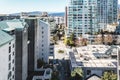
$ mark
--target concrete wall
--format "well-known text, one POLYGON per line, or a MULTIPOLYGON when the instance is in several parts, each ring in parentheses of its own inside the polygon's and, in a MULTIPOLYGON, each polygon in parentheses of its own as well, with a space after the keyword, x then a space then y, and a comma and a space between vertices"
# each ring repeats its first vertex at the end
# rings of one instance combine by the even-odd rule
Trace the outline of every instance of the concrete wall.
POLYGON ((21 52, 23 53, 22 56, 22 80, 26 80, 28 75, 27 68, 28 70, 28 43, 27 45, 28 37, 28 28, 24 29, 23 32, 22 37, 23 35, 22 42, 23 40, 22 47, 23 51, 21 52))
POLYGON ((39 58, 39 50, 40 52, 39 48, 40 44, 39 46, 40 40, 39 36, 40 38, 39 33, 40 33, 39 29, 40 31, 39 23, 39 19, 37 19, 37 24, 35 32, 36 33, 35 36, 36 34, 35 43, 35 48, 34 61, 34 70, 37 71, 37 62, 39 58))
POLYGON ((65 18, 63 17, 54 17, 56 25, 57 24, 64 24, 65 22, 65 18))
POLYGON ((41 21, 39 21, 39 44, 38 42, 39 46, 39 58, 48 63, 49 59, 48 60, 49 55, 49 51, 50 41, 50 29, 49 25, 45 22, 41 21))
POLYGON ((0 47, 0 65, 1 63, 0 68, 0 80, 7 80, 11 79, 11 80, 15 80, 15 69, 14 71, 15 67, 15 61, 14 63, 15 59, 15 47, 12 46, 15 45, 15 40, 12 41, 0 47), (9 47, 11 47, 11 51, 9 54, 9 47), (9 55, 11 55, 11 60, 9 60, 9 55), (9 67, 9 63, 11 63, 11 66, 9 70, 9 67), (8 75, 9 75, 9 79, 8 79, 8 75), (9 45, 9 43, 10 43, 10 44, 9 45), (13 62, 13 60, 14 60, 14 61, 13 62), (14 68, 14 69, 13 70, 13 68, 14 68))
POLYGON ((16 80, 26 80, 27 78, 27 68, 28 62, 27 64, 28 58, 28 52, 27 43, 28 39, 27 26, 25 30, 25 28, 21 29, 23 28, 19 29, 16 29, 16 33, 15 31, 16 37, 16 77, 15 75, 16 80))
POLYGON ((27 18, 26 20, 25 18, 25 23, 26 21, 29 27, 28 28, 28 40, 30 43, 28 45, 28 75, 29 75, 34 71, 34 67, 35 63, 34 64, 35 60, 34 62, 35 58, 35 51, 36 53, 35 48, 36 42, 37 34, 36 36, 37 32, 37 19, 31 19, 27 18))

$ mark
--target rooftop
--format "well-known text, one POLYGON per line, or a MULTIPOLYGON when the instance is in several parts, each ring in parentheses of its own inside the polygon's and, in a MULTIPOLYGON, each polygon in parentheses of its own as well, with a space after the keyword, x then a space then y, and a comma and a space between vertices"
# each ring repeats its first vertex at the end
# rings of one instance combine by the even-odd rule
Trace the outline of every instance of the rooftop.
MULTIPOLYGON (((76 66, 85 67, 104 67, 109 68, 107 67, 112 68, 116 68, 117 62, 117 60, 116 59, 112 59, 109 54, 108 56, 106 53, 106 50, 107 52, 109 48, 110 49, 112 49, 110 46, 102 45, 87 45, 89 46, 80 47, 75 50, 73 50, 74 52, 75 53, 71 52, 69 54, 72 66, 73 67, 78 67, 76 66)), ((111 50, 111 55, 114 51, 115 54, 116 50, 113 49, 113 50, 111 50)))
POLYGON ((43 20, 39 20, 40 22, 45 24, 46 25, 50 26, 51 25, 47 22, 43 20))
MULTIPOLYGON (((50 78, 51 76, 52 70, 49 68, 45 68, 47 69, 39 69, 38 71, 34 71, 33 73, 28 76, 27 80, 33 80, 33 79, 37 77, 38 79, 41 78, 39 79, 44 78, 50 78)), ((36 80, 37 79, 35 79, 35 80, 36 80)))
POLYGON ((89 77, 87 77, 89 78, 85 80, 100 80, 102 79, 98 76, 94 74, 89 77))
POLYGON ((26 23, 21 20, 17 19, 13 19, 15 20, 11 20, 1 21, 0 24, 0 30, 10 31, 15 29, 16 28, 24 28, 24 27, 26 23))
POLYGON ((0 47, 7 43, 9 43, 12 39, 13 41, 13 37, 6 33, 0 30, 0 47))

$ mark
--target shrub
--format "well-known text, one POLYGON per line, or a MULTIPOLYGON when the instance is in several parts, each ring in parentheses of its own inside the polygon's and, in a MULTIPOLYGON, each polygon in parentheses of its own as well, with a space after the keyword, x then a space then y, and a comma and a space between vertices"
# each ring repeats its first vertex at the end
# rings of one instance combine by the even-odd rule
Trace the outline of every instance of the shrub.
POLYGON ((64 51, 63 50, 59 50, 58 53, 64 53, 64 51))

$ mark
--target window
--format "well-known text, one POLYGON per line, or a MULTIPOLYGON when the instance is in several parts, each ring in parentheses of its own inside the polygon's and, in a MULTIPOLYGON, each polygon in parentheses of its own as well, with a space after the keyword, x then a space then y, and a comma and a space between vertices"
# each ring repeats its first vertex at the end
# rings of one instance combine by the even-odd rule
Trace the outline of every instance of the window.
POLYGON ((11 70, 8 75, 8 80, 11 76, 11 70))
POLYGON ((42 48, 44 46, 42 43, 42 48))
POLYGON ((14 57, 14 53, 13 51, 13 55, 14 57))
POLYGON ((51 56, 53 53, 54 52, 50 52, 51 56))
POLYGON ((9 71, 11 68, 11 63, 9 63, 9 71))
POLYGON ((14 67, 13 66, 12 71, 14 71, 14 67))
POLYGON ((11 53, 11 46, 9 46, 9 53, 11 53))
POLYGON ((44 49, 41 50, 44 51, 44 49))
POLYGON ((91 70, 87 70, 87 75, 90 75, 91 74, 91 70))
POLYGON ((42 31, 42 35, 44 32, 45 31, 42 31))
POLYGON ((11 43, 10 41, 9 46, 11 43))
POLYGON ((13 58, 12 63, 14 63, 14 59, 13 58))
POLYGON ((13 49, 15 47, 13 43, 13 49))
POLYGON ((9 61, 11 61, 11 53, 9 56, 9 61))
POLYGON ((50 48, 50 50, 53 50, 55 48, 50 48))
POLYGON ((12 77, 14 80, 14 75, 12 77))

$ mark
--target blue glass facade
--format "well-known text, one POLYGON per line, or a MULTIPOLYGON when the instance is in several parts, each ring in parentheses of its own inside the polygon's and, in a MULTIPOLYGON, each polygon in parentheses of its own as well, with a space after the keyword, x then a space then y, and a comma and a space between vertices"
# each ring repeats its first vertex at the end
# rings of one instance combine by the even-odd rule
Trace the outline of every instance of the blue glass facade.
POLYGON ((117 22, 117 18, 118 6, 118 0, 97 0, 97 6, 98 10, 97 8, 98 12, 97 10, 98 14, 97 12, 98 16, 98 25, 101 29, 105 29, 105 28, 107 24, 111 24, 115 22, 117 22))
POLYGON ((117 20, 117 0, 70 0, 69 3, 67 11, 68 12, 67 17, 67 22, 68 26, 67 35, 68 36, 72 33, 74 32, 77 38, 78 37, 81 35, 88 34, 86 33, 93 34, 97 32, 101 29, 103 29, 106 25, 108 23, 116 22, 117 20))

